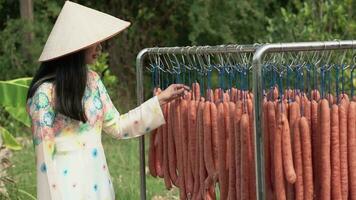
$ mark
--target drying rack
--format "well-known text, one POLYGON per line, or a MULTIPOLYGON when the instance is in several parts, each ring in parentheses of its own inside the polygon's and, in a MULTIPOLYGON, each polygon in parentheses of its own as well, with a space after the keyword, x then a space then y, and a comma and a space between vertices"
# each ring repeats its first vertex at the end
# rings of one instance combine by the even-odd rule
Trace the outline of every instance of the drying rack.
MULTIPOLYGON (((209 54, 232 53, 251 53, 255 52, 260 45, 256 44, 254 45, 230 45, 208 46, 197 46, 175 47, 158 47, 148 48, 141 50, 137 56, 136 61, 136 71, 137 85, 136 89, 137 95, 137 101, 138 105, 142 104, 144 101, 143 73, 144 60, 147 56, 157 54, 209 54)), ((146 200, 146 186, 145 163, 145 141, 144 136, 139 137, 140 171, 140 188, 141 200, 146 200)))
MULTIPOLYGON (((263 57, 268 53, 296 52, 303 51, 320 51, 331 50, 356 49, 356 40, 350 40, 346 41, 311 42, 289 43, 284 43, 260 45, 230 45, 210 46, 176 47, 161 47, 147 48, 140 51, 136 59, 136 77, 137 85, 136 89, 137 97, 137 104, 139 105, 144 102, 143 71, 144 60, 148 55, 167 54, 197 54, 232 53, 253 53, 253 57, 252 64, 253 68, 252 79, 252 87, 254 95, 254 119, 255 150, 256 164, 255 168, 256 174, 256 182, 257 200, 265 199, 264 174, 264 163, 263 140, 263 117, 262 113, 263 95, 263 83, 262 79, 263 57)), ((140 188, 141 200, 146 200, 146 185, 145 162, 145 140, 143 135, 139 139, 140 169, 140 188)))
MULTIPOLYGON (((262 79, 263 57, 268 53, 300 52, 301 51, 318 51, 337 50, 356 49, 356 40, 349 40, 347 41, 337 41, 315 42, 282 43, 271 44, 267 44, 262 46, 255 51, 253 58, 253 74, 252 85, 254 97, 253 106, 254 104, 254 122, 255 146, 256 166, 256 174, 259 175, 264 174, 264 163, 263 140, 263 116, 262 112, 263 104, 263 83, 262 79)), ((265 199, 264 184, 264 176, 256 176, 257 200, 265 199)))

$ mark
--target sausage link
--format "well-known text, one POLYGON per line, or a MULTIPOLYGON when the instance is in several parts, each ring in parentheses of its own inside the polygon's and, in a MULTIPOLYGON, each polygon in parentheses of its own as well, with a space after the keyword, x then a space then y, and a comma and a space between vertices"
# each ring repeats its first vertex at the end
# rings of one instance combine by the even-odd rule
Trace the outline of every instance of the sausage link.
POLYGON ((347 200, 348 198, 349 191, 348 168, 348 157, 347 159, 348 154, 348 150, 347 145, 348 141, 347 132, 348 132, 347 127, 348 126, 347 119, 347 113, 349 104, 349 100, 345 98, 345 99, 341 100, 339 107, 339 127, 340 133, 339 131, 340 137, 340 156, 341 184, 342 198, 343 200, 347 200))
POLYGON ((332 199, 342 199, 341 186, 340 167, 340 144, 339 140, 340 138, 339 131, 339 114, 338 105, 334 104, 331 109, 331 194, 332 199))
POLYGON ((272 199, 273 197, 273 190, 271 180, 271 171, 272 169, 271 164, 272 160, 271 162, 270 142, 270 135, 268 127, 268 103, 266 99, 265 98, 263 105, 263 120, 264 140, 264 148, 265 168, 265 182, 266 198, 268 199, 272 199))
POLYGON ((174 131, 174 114, 175 110, 174 103, 170 103, 172 102, 168 103, 168 108, 169 112, 168 117, 168 125, 167 123, 168 129, 168 133, 167 140, 169 156, 168 155, 169 174, 173 184, 178 187, 177 165, 177 156, 175 144, 174 131))
POLYGON ((356 198, 356 147, 356 102, 352 101, 351 101, 349 105, 348 114, 348 144, 349 172, 349 182, 350 198, 351 200, 355 200, 356 198))
POLYGON ((226 121, 229 117, 228 118, 228 114, 225 109, 227 107, 225 103, 220 103, 218 106, 218 120, 219 118, 218 125, 219 134, 218 143, 219 143, 218 150, 218 172, 219 176, 220 192, 220 199, 222 200, 226 200, 228 191, 228 176, 226 168, 226 138, 226 121))
POLYGON ((240 146, 241 152, 241 163, 240 161, 241 167, 241 200, 249 200, 250 198, 249 189, 250 183, 250 173, 251 167, 249 162, 248 155, 249 137, 249 129, 250 131, 249 124, 249 117, 247 113, 243 113, 241 117, 240 124, 241 148, 240 146))
POLYGON ((274 174, 274 178, 276 194, 276 199, 279 200, 285 200, 286 198, 285 188, 283 171, 282 150, 282 134, 284 123, 286 123, 283 119, 282 115, 278 115, 277 118, 277 125, 274 138, 274 174))
POLYGON ((312 200, 313 198, 313 190, 314 192, 313 185, 313 176, 312 159, 310 129, 307 118, 306 117, 302 117, 299 121, 300 133, 301 139, 303 166, 303 186, 304 200, 312 200))
MULTIPOLYGON (((168 128, 167 123, 162 126, 163 132, 162 130, 163 146, 163 162, 162 167, 163 165, 164 182, 166 187, 166 189, 170 190, 172 187, 172 183, 169 172, 168 153, 168 138, 167 140, 168 134, 168 128)), ((163 109, 164 111, 164 116, 167 120, 168 116, 168 105, 166 104, 163 109)))
POLYGON ((235 153, 236 179, 236 199, 241 199, 241 137, 240 124, 242 112, 243 110, 241 101, 237 101, 236 104, 235 115, 234 119, 235 129, 235 153))
POLYGON ((294 125, 293 130, 293 151, 294 155, 293 155, 295 166, 296 173, 297 177, 295 185, 294 183, 295 189, 295 200, 303 200, 304 196, 303 179, 303 167, 302 152, 300 132, 300 125, 299 127, 300 122, 300 118, 297 118, 294 125))
POLYGON ((320 129, 321 137, 321 153, 320 158, 321 162, 320 179, 321 177, 320 186, 320 197, 322 200, 331 198, 331 174, 330 143, 330 112, 329 103, 326 99, 322 99, 324 100, 321 100, 320 113, 320 121, 321 125, 320 129))

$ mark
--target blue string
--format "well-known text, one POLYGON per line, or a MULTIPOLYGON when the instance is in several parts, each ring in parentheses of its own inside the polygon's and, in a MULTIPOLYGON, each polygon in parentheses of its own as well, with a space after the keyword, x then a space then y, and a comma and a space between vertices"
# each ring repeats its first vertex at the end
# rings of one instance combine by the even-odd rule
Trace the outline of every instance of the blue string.
POLYGON ((351 71, 351 98, 355 97, 354 96, 354 84, 353 77, 353 73, 355 69, 355 67, 354 65, 351 71))
MULTIPOLYGON (((234 70, 235 82, 235 87, 238 88, 239 87, 238 80, 238 73, 237 69, 234 70)), ((236 67, 238 67, 237 65, 236 67)))
POLYGON ((211 71, 206 72, 208 73, 208 75, 207 88, 210 89, 211 87, 211 71))
POLYGON ((290 69, 288 65, 287 66, 287 72, 286 83, 287 89, 290 89, 290 69))
POLYGON ((224 92, 225 88, 225 69, 224 68, 221 70, 222 74, 222 87, 221 87, 223 90, 224 92))
POLYGON ((201 79, 200 77, 201 82, 200 87, 201 96, 204 96, 205 93, 204 88, 205 88, 204 85, 205 81, 204 80, 204 73, 201 72, 201 77, 200 75, 201 79))
POLYGON ((278 79, 278 83, 279 97, 277 98, 282 99, 283 91, 282 76, 282 74, 280 74, 278 79))
POLYGON ((322 66, 321 69, 321 76, 322 74, 321 81, 321 94, 322 98, 326 97, 324 96, 325 84, 325 75, 324 66, 322 66))
POLYGON ((315 65, 313 65, 313 89, 316 90, 317 88, 317 66, 315 65))
POLYGON ((190 87, 192 83, 191 80, 191 70, 188 70, 188 83, 190 87))
POLYGON ((339 67, 336 63, 335 65, 336 71, 336 95, 337 103, 339 103, 339 67))
POLYGON ((154 78, 155 73, 154 72, 156 71, 152 70, 151 75, 151 88, 154 89, 155 83, 154 79, 155 77, 154 78))
POLYGON ((331 71, 330 68, 327 72, 327 75, 328 79, 327 77, 328 81, 327 80, 328 87, 328 92, 330 95, 331 91, 331 84, 330 71, 331 71))
POLYGON ((345 69, 345 65, 343 64, 341 65, 342 73, 342 87, 341 85, 342 89, 342 93, 344 93, 344 83, 345 79, 344 78, 344 74, 345 70, 343 69, 345 69))
MULTIPOLYGON (((311 74, 310 70, 311 68, 311 64, 310 64, 305 65, 307 66, 307 83, 310 83, 311 81, 311 74)), ((307 92, 309 95, 310 87, 311 89, 310 85, 307 85, 306 93, 307 92)))

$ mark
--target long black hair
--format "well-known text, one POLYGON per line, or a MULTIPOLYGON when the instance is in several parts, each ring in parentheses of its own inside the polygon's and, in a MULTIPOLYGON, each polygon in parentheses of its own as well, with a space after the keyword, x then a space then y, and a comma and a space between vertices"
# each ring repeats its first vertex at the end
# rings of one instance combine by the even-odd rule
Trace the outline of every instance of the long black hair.
POLYGON ((55 86, 55 93, 56 97, 55 108, 56 112, 58 112, 69 117, 83 122, 87 121, 84 110, 84 106, 82 103, 82 98, 84 94, 87 81, 87 73, 88 69, 85 63, 85 49, 48 61, 42 62, 39 67, 29 87, 26 101, 33 96, 36 90, 42 83, 47 82, 52 82, 55 86))

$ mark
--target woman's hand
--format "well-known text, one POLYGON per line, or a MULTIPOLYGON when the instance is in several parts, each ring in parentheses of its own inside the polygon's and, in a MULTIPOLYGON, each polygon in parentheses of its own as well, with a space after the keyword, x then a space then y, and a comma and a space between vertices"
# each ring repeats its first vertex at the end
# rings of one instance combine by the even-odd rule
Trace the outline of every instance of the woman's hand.
POLYGON ((190 89, 189 88, 189 87, 183 84, 171 84, 169 87, 164 90, 158 95, 158 99, 160 103, 161 106, 171 101, 184 95, 185 94, 184 92, 190 89))

